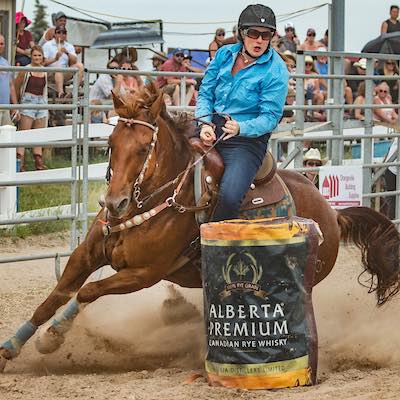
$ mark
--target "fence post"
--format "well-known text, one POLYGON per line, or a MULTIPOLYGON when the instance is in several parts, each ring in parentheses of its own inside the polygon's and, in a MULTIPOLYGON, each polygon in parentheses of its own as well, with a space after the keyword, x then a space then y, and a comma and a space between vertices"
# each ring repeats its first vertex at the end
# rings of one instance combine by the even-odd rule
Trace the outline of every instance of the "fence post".
POLYGON ((86 234, 88 229, 88 181, 89 146, 89 127, 90 119, 89 96, 89 81, 90 73, 85 69, 84 76, 84 100, 82 101, 83 111, 83 135, 82 158, 82 210, 81 217, 82 225, 81 232, 83 238, 86 234))
MULTIPOLYGON (((373 160, 373 138, 363 138, 362 141, 362 164, 371 164, 373 160)), ((367 193, 371 193, 372 185, 372 170, 368 168, 363 168, 363 194, 367 193)), ((365 135, 372 135, 373 131, 373 111, 370 107, 365 110, 365 135)), ((373 81, 368 79, 365 82, 366 93, 365 98, 365 104, 373 104, 373 81)), ((374 59, 367 59, 367 64, 366 75, 374 75, 374 59)), ((371 198, 363 197, 363 205, 369 207, 371 206, 371 198)))
MULTIPOLYGON (((301 168, 303 163, 303 142, 288 142, 288 155, 297 150, 297 149, 302 151, 298 151, 294 159, 294 168, 301 168)), ((296 105, 304 105, 305 94, 304 91, 304 78, 296 78, 296 105)), ((304 110, 296 110, 295 119, 295 127, 296 131, 300 130, 302 135, 304 135, 304 110)), ((296 73, 303 74, 305 73, 305 57, 303 51, 298 51, 296 61, 296 73)))
MULTIPOLYGON (((71 222, 71 232, 70 247, 72 251, 77 245, 77 202, 78 188, 77 173, 77 144, 74 144, 71 148, 71 175, 73 180, 71 184, 71 214, 73 218, 71 222)), ((73 104, 77 107, 72 110, 72 140, 77 143, 77 127, 79 115, 78 114, 78 91, 79 89, 78 72, 75 72, 73 76, 73 88, 72 92, 73 96, 73 104)))
MULTIPOLYGON (((331 117, 332 124, 333 128, 333 136, 339 136, 343 137, 343 116, 344 112, 343 108, 341 109, 336 109, 332 110, 331 117)), ((343 158, 343 140, 333 140, 331 145, 332 151, 332 165, 341 165, 343 158)), ((344 94, 343 79, 335 79, 333 83, 333 94, 334 104, 344 104, 344 94)), ((333 67, 335 75, 339 75, 343 74, 343 61, 341 57, 333 57, 333 67)))
MULTIPOLYGON (((17 198, 16 194, 17 190, 16 187, 0 187, 0 219, 14 219, 16 215, 17 198)), ((15 180, 16 176, 16 148, 0 148, 0 180, 5 178, 8 179, 15 180)), ((12 143, 16 141, 16 127, 9 125, 0 126, 0 142, 5 143, 12 143)))
POLYGON ((184 75, 182 78, 181 76, 180 87, 180 105, 183 107, 187 106, 186 105, 186 78, 184 75))

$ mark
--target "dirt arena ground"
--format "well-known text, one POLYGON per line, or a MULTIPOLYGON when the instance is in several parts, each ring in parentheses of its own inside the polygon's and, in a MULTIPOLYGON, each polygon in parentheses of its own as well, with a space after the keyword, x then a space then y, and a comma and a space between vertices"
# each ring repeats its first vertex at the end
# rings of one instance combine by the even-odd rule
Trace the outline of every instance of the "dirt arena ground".
MULTIPOLYGON (((193 373, 202 371, 203 355, 203 322, 196 308, 201 309, 201 292, 197 290, 173 290, 165 282, 136 294, 121 296, 109 296, 87 307, 79 317, 61 349, 54 354, 43 356, 36 351, 32 339, 24 348, 19 358, 7 365, 4 374, 0 375, 0 400, 38 399, 42 400, 73 399, 185 400, 190 399, 202 400, 267 399, 300 400, 339 399, 375 400, 400 398, 400 332, 399 299, 380 309, 376 309, 373 296, 357 284, 356 278, 360 270, 358 251, 351 248, 341 249, 339 260, 332 274, 314 290, 314 304, 319 334, 319 384, 314 387, 252 392, 209 387, 203 377, 190 384, 184 383, 193 373), (165 306, 165 299, 173 308, 165 306)), ((55 284, 53 260, 45 260, 11 264, 0 264, 0 342, 9 337, 24 320, 28 319, 35 308, 46 296, 55 284)), ((65 242, 52 236, 40 238, 1 242, 0 249, 2 256, 50 251, 65 246, 65 242)))

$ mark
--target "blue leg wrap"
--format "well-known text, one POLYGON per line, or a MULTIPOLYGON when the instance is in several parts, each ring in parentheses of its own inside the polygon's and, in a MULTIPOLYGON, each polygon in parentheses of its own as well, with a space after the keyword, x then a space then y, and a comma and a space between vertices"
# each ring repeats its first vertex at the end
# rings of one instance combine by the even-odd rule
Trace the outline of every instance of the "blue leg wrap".
POLYGON ((65 323, 70 321, 74 319, 75 317, 79 312, 80 305, 76 299, 77 298, 74 298, 70 300, 65 309, 60 315, 54 318, 51 325, 57 330, 58 330, 62 329, 62 325, 65 325, 65 323))
POLYGON ((22 347, 26 342, 29 338, 33 336, 38 328, 37 326, 33 325, 30 321, 26 321, 17 331, 15 335, 7 341, 3 343, 1 347, 8 350, 11 354, 12 358, 16 357, 19 354, 22 347))

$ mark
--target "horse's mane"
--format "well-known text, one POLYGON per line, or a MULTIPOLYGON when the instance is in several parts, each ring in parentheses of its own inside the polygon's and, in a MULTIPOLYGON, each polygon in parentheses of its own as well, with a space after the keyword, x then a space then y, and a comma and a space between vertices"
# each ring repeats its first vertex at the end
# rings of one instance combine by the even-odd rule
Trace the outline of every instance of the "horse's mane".
MULTIPOLYGON (((153 81, 150 82, 138 90, 126 93, 118 97, 122 102, 120 106, 115 106, 115 111, 120 117, 129 118, 136 118, 144 111, 149 110, 153 104, 162 94, 153 81)), ((168 127, 175 146, 177 151, 187 150, 189 146, 187 140, 192 130, 192 122, 189 115, 186 113, 180 113, 176 115, 169 114, 163 101, 159 116, 165 121, 168 127)))

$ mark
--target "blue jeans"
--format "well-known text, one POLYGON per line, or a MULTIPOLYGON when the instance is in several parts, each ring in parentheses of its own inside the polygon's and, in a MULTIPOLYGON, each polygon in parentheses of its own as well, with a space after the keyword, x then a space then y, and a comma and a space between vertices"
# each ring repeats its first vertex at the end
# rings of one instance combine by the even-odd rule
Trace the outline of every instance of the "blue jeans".
MULTIPOLYGON (((220 184, 218 201, 211 221, 218 221, 239 218, 241 204, 263 161, 267 150, 269 135, 265 135, 258 138, 249 138, 237 136, 217 144, 216 149, 222 157, 224 162, 225 168, 220 184)), ((217 137, 219 134, 217 127, 217 137)))

